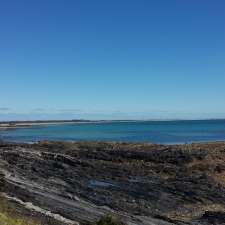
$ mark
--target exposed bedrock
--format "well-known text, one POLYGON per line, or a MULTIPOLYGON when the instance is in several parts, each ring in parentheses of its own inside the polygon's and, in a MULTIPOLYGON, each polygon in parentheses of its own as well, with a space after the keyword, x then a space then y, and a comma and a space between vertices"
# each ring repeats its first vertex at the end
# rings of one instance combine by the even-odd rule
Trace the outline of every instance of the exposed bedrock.
POLYGON ((29 202, 44 210, 63 217, 65 224, 71 222, 83 224, 93 223, 105 214, 110 214, 122 220, 127 224, 165 225, 178 224, 223 224, 222 221, 225 216, 225 143, 192 144, 188 145, 166 145, 121 143, 87 142, 41 142, 37 144, 17 144, 1 143, 0 148, 0 168, 5 178, 0 173, 0 190, 15 200, 18 199, 25 204, 29 202), (5 180, 4 191, 1 184, 5 180))

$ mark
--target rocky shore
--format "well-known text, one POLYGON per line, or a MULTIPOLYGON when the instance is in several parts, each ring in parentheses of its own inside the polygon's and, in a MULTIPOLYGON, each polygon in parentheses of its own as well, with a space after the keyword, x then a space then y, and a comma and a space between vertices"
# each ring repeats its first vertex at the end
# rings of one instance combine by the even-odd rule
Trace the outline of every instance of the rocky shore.
POLYGON ((128 225, 155 225, 190 224, 194 225, 225 224, 225 142, 181 145, 168 145, 121 143, 87 142, 41 142, 36 144, 22 144, 0 143, 0 190, 3 196, 17 206, 18 212, 37 217, 41 217, 45 224, 57 225, 62 224, 93 224, 104 215, 110 214, 128 225))

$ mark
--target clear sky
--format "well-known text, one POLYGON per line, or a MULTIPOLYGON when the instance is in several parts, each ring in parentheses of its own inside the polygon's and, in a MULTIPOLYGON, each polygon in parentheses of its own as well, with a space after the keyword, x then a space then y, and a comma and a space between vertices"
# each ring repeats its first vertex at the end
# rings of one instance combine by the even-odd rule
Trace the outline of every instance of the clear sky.
POLYGON ((225 118, 225 0, 89 0, 8 0, 0 2, 0 120, 13 119, 81 118, 106 119, 138 119, 205 118, 225 118))

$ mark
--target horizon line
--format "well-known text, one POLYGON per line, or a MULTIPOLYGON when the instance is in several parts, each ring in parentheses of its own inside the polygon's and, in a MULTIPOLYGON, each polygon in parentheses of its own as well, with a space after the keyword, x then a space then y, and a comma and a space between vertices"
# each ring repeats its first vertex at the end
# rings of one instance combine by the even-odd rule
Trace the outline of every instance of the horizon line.
POLYGON ((36 122, 75 122, 73 123, 80 122, 158 122, 177 121, 200 121, 219 120, 225 120, 225 118, 198 118, 188 119, 182 118, 179 118, 175 119, 48 119, 24 120, 0 120, 0 124, 9 123, 20 123, 24 122, 29 123, 36 122))

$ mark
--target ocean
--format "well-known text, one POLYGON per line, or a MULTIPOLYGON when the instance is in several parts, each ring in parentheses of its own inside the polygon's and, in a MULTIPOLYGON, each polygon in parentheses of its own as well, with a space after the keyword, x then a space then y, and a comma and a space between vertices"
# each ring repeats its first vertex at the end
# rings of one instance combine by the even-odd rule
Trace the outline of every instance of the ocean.
POLYGON ((183 121, 153 121, 119 122, 89 123, 72 124, 42 125, 35 126, 24 128, 20 128, 4 130, 0 130, 0 139, 5 141, 26 142, 34 142, 42 140, 52 140, 69 141, 86 140, 90 141, 94 140, 101 141, 112 141, 135 142, 147 142, 167 144, 200 142, 217 141, 221 141, 225 140, 225 120, 195 120, 183 121))

